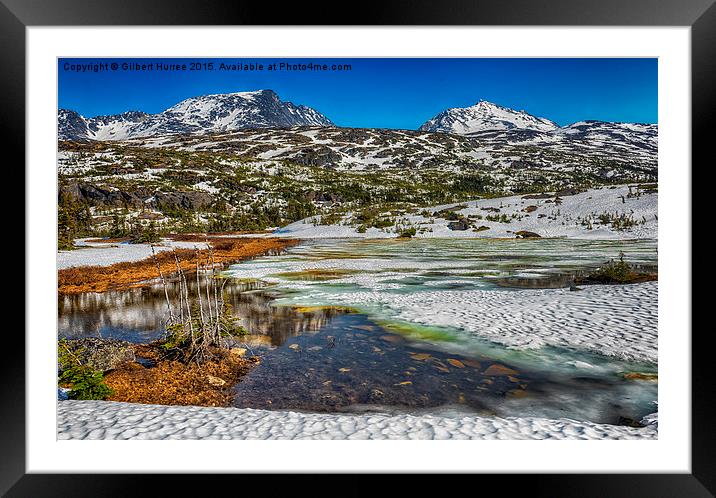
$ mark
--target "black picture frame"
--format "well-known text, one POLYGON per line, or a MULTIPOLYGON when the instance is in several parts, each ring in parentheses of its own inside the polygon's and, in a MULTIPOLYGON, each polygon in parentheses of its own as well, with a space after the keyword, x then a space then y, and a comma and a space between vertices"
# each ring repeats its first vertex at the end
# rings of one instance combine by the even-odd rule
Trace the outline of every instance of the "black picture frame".
MULTIPOLYGON (((716 0, 526 0, 456 0, 437 2, 425 0, 387 0, 362 2, 359 8, 346 11, 337 2, 279 3, 236 1, 162 0, 0 0, 0 95, 3 113, 0 130, 6 156, 10 153, 16 158, 12 173, 27 187, 18 165, 25 163, 25 29, 32 26, 267 25, 307 24, 312 25, 417 25, 648 26, 691 26, 692 138, 692 162, 712 169, 710 124, 716 115, 716 0)), ((708 326, 692 332, 692 474, 620 474, 480 476, 480 489, 491 481, 513 490, 518 486, 533 496, 631 497, 682 496, 704 497, 716 495, 716 431, 713 423, 714 393, 711 361, 713 336, 708 326)), ((15 352, 0 360, 0 384, 0 492, 9 496, 124 496, 142 494, 143 488, 160 477, 146 476, 129 479, 122 475, 56 475, 25 474, 25 342, 20 334, 7 331, 2 348, 15 352)), ((166 495, 174 487, 188 492, 189 486, 206 486, 217 491, 230 476, 175 476, 161 481, 166 495)), ((370 492, 370 487, 354 477, 349 486, 318 488, 312 484, 308 489, 320 493, 327 490, 340 495, 370 492)), ((692 292, 692 309, 706 309, 706 295, 692 292)), ((292 485, 301 488, 306 480, 296 475, 292 485)), ((426 478, 414 476, 413 483, 424 486, 426 478)))

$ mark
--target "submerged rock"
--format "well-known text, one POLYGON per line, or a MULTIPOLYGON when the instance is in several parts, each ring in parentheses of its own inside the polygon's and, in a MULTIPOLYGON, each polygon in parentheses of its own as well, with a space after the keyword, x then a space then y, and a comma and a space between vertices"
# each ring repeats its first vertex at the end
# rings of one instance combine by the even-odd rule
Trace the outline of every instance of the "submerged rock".
POLYGON ((499 364, 493 364, 484 371, 484 375, 493 376, 502 376, 517 375, 518 373, 517 371, 503 365, 499 364))

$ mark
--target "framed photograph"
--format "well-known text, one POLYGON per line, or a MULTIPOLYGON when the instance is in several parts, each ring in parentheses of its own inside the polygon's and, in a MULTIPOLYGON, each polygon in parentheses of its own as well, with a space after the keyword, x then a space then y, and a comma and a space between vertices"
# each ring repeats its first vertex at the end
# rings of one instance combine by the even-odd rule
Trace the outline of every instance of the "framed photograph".
MULTIPOLYGON (((707 123, 713 120, 716 13, 712 0, 591 4, 587 1, 402 3, 390 2, 357 12, 348 25, 314 4, 300 9, 215 2, 61 2, 1 0, 4 137, 25 164, 25 337, 8 337, 10 355, 3 360, 3 457, 1 489, 10 496, 129 494, 132 487, 120 473, 479 473, 493 480, 508 472, 539 496, 629 496, 713 496, 716 491, 709 360, 711 334, 692 322, 692 221, 692 163, 707 158, 707 123)), ((21 183, 20 168, 8 168, 8 186, 21 183)))

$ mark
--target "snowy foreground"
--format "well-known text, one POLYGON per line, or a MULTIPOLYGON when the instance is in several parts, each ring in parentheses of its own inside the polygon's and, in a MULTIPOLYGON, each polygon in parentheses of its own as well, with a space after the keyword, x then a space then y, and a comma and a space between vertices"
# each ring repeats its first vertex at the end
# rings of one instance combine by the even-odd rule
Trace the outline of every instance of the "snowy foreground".
POLYGON ((369 414, 357 415, 304 413, 247 409, 168 406, 96 401, 59 401, 58 406, 58 439, 333 439, 589 439, 656 439, 658 435, 658 422, 655 414, 646 417, 642 422, 647 427, 639 428, 582 422, 567 419, 519 418, 492 418, 471 416, 449 417, 430 415, 396 415, 369 414))
MULTIPOLYGON (((563 237, 606 240, 623 239, 656 238, 658 230, 658 194, 642 192, 637 196, 629 196, 630 191, 628 185, 611 188, 592 189, 573 195, 560 197, 561 203, 556 205, 554 198, 532 199, 521 196, 511 196, 430 207, 425 211, 434 212, 458 206, 467 206, 460 209, 454 209, 456 214, 483 218, 474 220, 475 225, 490 228, 482 231, 466 230, 450 230, 447 219, 414 214, 397 217, 407 226, 414 226, 417 230, 416 237, 437 238, 491 238, 500 237, 515 238, 515 231, 531 231, 542 237, 563 237), (599 217, 606 214, 612 217, 624 216, 634 221, 637 225, 618 231, 610 223, 604 224, 600 222, 599 217), (510 219, 509 223, 487 220, 487 216, 503 216, 510 219)), ((374 238, 391 238, 397 236, 391 228, 384 230, 370 227, 363 233, 357 232, 356 227, 348 223, 350 214, 337 225, 313 225, 320 217, 310 218, 296 222, 274 232, 271 236, 279 236, 301 238, 338 238, 351 237, 374 238)))

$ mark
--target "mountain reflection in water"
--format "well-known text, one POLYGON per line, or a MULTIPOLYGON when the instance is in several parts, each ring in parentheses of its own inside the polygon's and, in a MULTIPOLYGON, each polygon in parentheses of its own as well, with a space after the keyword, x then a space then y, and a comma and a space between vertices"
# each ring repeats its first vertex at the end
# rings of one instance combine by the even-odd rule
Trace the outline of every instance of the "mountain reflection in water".
MULTIPOLYGON (((149 342, 160 338, 163 333, 168 313, 163 286, 158 283, 145 287, 97 293, 87 293, 60 296, 58 304, 58 336, 67 338, 94 337, 115 338, 137 343, 149 342)), ((256 281, 243 281, 228 279, 223 289, 227 300, 231 305, 238 324, 244 327, 251 334, 242 341, 251 346, 278 346, 284 343, 289 337, 320 329, 340 311, 330 308, 316 308, 299 312, 290 307, 271 305, 275 298, 266 284, 256 281)), ((168 281, 168 291, 173 307, 178 308, 178 281, 168 281)), ((193 279, 188 279, 189 293, 195 295, 197 284, 193 279)))

